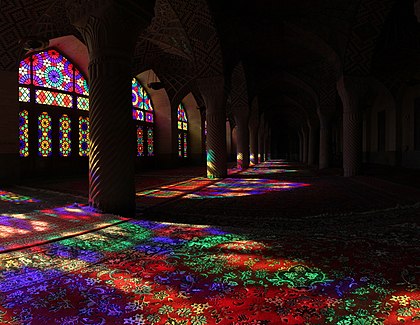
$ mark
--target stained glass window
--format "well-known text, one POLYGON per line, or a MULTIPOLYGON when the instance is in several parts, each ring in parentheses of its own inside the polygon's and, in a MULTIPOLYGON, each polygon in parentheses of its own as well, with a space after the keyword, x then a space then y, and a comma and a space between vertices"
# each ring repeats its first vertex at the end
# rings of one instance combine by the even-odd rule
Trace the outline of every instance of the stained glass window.
POLYGON ((183 135, 183 152, 184 158, 187 158, 188 154, 187 153, 188 144, 187 146, 187 135, 185 132, 183 135))
POLYGON ((52 128, 52 123, 51 118, 47 112, 44 112, 39 115, 38 120, 38 149, 39 155, 43 157, 47 157, 51 156, 52 152, 52 136, 51 132, 52 128))
POLYGON ((37 86, 72 92, 74 85, 74 78, 73 76, 74 72, 73 65, 56 50, 51 49, 37 53, 32 56, 32 67, 33 71, 32 75, 33 79, 33 84, 37 86))
POLYGON ((22 102, 30 102, 30 92, 29 88, 25 87, 19 87, 19 101, 22 102))
POLYGON ((147 133, 148 149, 148 156, 153 156, 154 154, 154 150, 153 129, 152 127, 148 127, 147 129, 147 133))
POLYGON ((181 158, 187 158, 188 156, 188 145, 187 141, 188 135, 188 121, 186 112, 183 104, 181 102, 178 106, 177 111, 177 115, 178 137, 178 156, 181 158))
MULTIPOLYGON (((71 130, 77 130, 79 120, 79 131, 81 132, 79 142, 79 150, 80 156, 86 156, 89 148, 89 129, 88 125, 89 91, 87 81, 79 69, 57 50, 53 49, 48 49, 43 51, 30 53, 20 62, 19 71, 19 100, 21 104, 20 119, 20 155, 25 158, 32 151, 31 146, 36 144, 36 138, 33 145, 28 140, 28 125, 32 123, 30 119, 38 119, 38 152, 40 156, 45 157, 56 155, 66 157, 70 155, 72 149, 71 130), (52 132, 51 126, 57 127, 58 131, 52 132), (40 105, 42 105, 42 114, 38 115, 40 105), (51 146, 53 142, 59 145, 51 146)), ((75 144, 77 149, 77 141, 75 144)))
POLYGON ((188 122, 187 117, 184 106, 182 103, 180 103, 177 110, 178 128, 178 129, 183 130, 188 130, 188 122))
POLYGON ((84 110, 88 111, 89 109, 89 99, 84 97, 77 97, 77 108, 80 110, 84 110))
POLYGON ((65 157, 66 157, 70 156, 71 150, 71 121, 67 114, 65 114, 60 118, 59 123, 59 148, 60 156, 65 157))
POLYGON ((71 94, 67 94, 63 93, 49 91, 43 90, 36 90, 35 95, 35 102, 38 104, 57 106, 65 107, 70 108, 73 106, 73 98, 71 94))
POLYGON ((143 128, 142 126, 138 126, 137 129, 137 156, 144 156, 144 135, 143 128))
POLYGON ((21 157, 27 157, 29 154, 29 141, 28 143, 29 138, 28 134, 29 130, 28 121, 28 111, 24 110, 20 112, 19 117, 19 135, 20 149, 19 153, 21 157))
POLYGON ((178 133, 178 155, 181 159, 183 156, 183 149, 182 138, 182 134, 180 133, 178 133))
POLYGON ((150 97, 143 86, 139 82, 136 78, 132 78, 132 104, 133 108, 132 112, 133 120, 135 121, 137 132, 137 156, 141 157, 144 156, 154 156, 154 131, 153 127, 154 119, 154 111, 150 97), (147 150, 144 149, 147 144, 147 150))
POLYGON ((79 117, 79 155, 82 156, 88 156, 89 150, 89 118, 79 117))

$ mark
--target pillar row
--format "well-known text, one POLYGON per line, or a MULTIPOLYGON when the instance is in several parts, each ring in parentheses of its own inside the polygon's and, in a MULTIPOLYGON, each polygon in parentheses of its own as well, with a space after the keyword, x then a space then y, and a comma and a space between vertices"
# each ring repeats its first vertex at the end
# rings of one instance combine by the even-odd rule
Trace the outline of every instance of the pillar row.
POLYGON ((260 120, 260 122, 258 130, 258 162, 260 163, 264 161, 265 151, 265 134, 264 119, 264 115, 261 115, 260 120))
POLYGON ((362 116, 360 104, 362 96, 366 93, 366 86, 361 80, 347 77, 342 77, 337 84, 338 91, 343 103, 343 168, 345 177, 356 176, 361 172, 362 162, 363 139, 362 116))
POLYGON ((207 132, 206 144, 207 148, 207 177, 212 179, 215 178, 223 178, 227 176, 227 156, 226 133, 226 119, 225 102, 224 81, 223 77, 215 77, 198 80, 198 86, 205 102, 206 110, 207 132))
POLYGON ((250 163, 252 163, 254 165, 258 163, 258 126, 256 125, 250 125, 249 129, 250 147, 250 163))
POLYGON ((249 158, 250 154, 249 145, 249 130, 248 126, 249 120, 249 107, 235 107, 231 109, 233 111, 237 129, 237 169, 245 169, 249 167, 249 158))
POLYGON ((331 153, 330 155, 331 149, 331 128, 332 114, 328 112, 318 112, 320 122, 319 157, 319 169, 324 169, 330 167, 331 153))
POLYGON ((315 154, 316 136, 316 128, 310 124, 308 126, 308 157, 307 162, 310 166, 315 164, 315 154))

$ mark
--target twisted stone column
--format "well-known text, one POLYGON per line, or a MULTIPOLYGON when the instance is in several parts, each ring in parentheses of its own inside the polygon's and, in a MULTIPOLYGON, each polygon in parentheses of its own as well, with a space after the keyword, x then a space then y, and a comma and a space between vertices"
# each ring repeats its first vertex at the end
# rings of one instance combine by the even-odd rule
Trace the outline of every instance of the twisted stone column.
POLYGON ((308 160, 307 162, 310 166, 315 164, 315 155, 316 135, 316 128, 312 125, 309 122, 308 125, 308 137, 309 135, 308 144, 308 160))
POLYGON ((226 115, 225 104, 226 98, 224 90, 224 81, 223 77, 212 77, 198 80, 198 86, 204 100, 206 108, 207 134, 206 144, 207 146, 207 177, 211 179, 218 178, 223 178, 227 176, 227 156, 226 133, 226 115))
POLYGON ((258 105, 256 100, 254 100, 251 110, 250 115, 249 123, 250 151, 250 162, 253 166, 254 165, 258 163, 258 128, 259 122, 258 109, 258 105))
POLYGON ((264 140, 264 159, 265 161, 269 161, 271 158, 271 144, 270 129, 267 123, 265 127, 264 140))
POLYGON ((250 154, 249 145, 249 130, 248 126, 249 120, 249 107, 233 107, 232 110, 234 115, 237 131, 237 169, 245 169, 249 167, 249 158, 250 154))
POLYGON ((93 207, 97 208, 104 212, 130 216, 135 216, 135 191, 134 168, 136 147, 135 140, 135 131, 132 124, 131 99, 132 60, 137 34, 133 33, 133 29, 139 31, 138 21, 129 12, 125 17, 123 9, 118 2, 106 1, 102 3, 86 2, 84 8, 81 2, 70 2, 69 15, 72 22, 82 34, 89 51, 89 70, 90 104, 89 114, 90 122, 89 184, 89 204, 93 207))
POLYGON ((332 114, 324 112, 318 112, 319 117, 320 121, 320 135, 319 158, 319 169, 324 169, 330 167, 331 153, 330 155, 331 149, 331 126, 332 114))
POLYGON ((260 118, 260 122, 258 130, 258 162, 260 163, 264 161, 265 153, 265 131, 264 124, 265 126, 264 119, 264 114, 262 114, 260 118))
POLYGON ((345 177, 355 176, 361 173, 363 149, 363 131, 362 126, 361 99, 366 92, 366 85, 361 80, 347 77, 342 77, 337 84, 338 91, 343 103, 343 168, 345 177))
POLYGON ((302 159, 303 163, 307 164, 308 162, 308 156, 309 146, 308 139, 309 135, 308 133, 308 129, 304 127, 302 127, 302 131, 303 149, 303 155, 302 159))
POLYGON ((303 162, 303 136, 301 130, 298 131, 298 135, 299 141, 298 139, 299 145, 299 155, 298 160, 299 162, 303 162))

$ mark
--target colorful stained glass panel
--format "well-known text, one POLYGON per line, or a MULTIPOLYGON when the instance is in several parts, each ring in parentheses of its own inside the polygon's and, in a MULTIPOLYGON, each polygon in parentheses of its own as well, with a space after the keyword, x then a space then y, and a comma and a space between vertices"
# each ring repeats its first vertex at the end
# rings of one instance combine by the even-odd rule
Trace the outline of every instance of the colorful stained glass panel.
POLYGON ((21 157, 27 157, 29 154, 29 133, 28 118, 29 116, 28 111, 24 110, 19 113, 19 132, 20 148, 19 153, 21 157))
POLYGON ((22 102, 30 102, 30 89, 26 87, 19 87, 19 101, 22 102))
POLYGON ((150 127, 148 128, 147 129, 147 136, 148 152, 148 156, 154 156, 154 141, 153 136, 154 138, 153 130, 154 129, 150 127))
POLYGON ((19 84, 31 84, 31 68, 30 70, 31 65, 31 61, 30 57, 26 57, 25 59, 20 62, 19 71, 19 84))
POLYGON ((183 156, 182 149, 182 134, 180 133, 178 133, 178 156, 181 157, 183 156))
POLYGON ((60 118, 59 123, 59 148, 60 156, 65 157, 66 157, 70 156, 71 152, 71 122, 70 118, 66 115, 64 115, 60 118))
POLYGON ((48 114, 47 112, 42 112, 38 118, 38 152, 40 156, 45 157, 51 156, 52 152, 52 129, 51 122, 52 124, 51 118, 48 114))
POLYGON ((69 94, 54 92, 43 90, 36 90, 35 95, 35 102, 38 104, 48 105, 55 106, 59 106, 68 108, 72 108, 73 106, 73 98, 71 94, 69 94))
POLYGON ((89 152, 89 118, 85 117, 79 117, 79 155, 83 157, 84 156, 88 156, 89 152))
POLYGON ((36 86, 44 87, 66 91, 71 92, 73 91, 73 65, 56 50, 50 50, 37 53, 32 56, 33 80, 33 84, 36 86))
POLYGON ((187 122, 188 122, 187 117, 184 106, 181 102, 181 104, 179 104, 177 111, 178 121, 187 122))
POLYGON ((146 122, 153 123, 154 119, 153 121, 153 113, 148 112, 144 113, 146 114, 146 122))
POLYGON ((77 97, 77 109, 81 110, 85 110, 88 111, 89 109, 89 99, 84 97, 77 97))
POLYGON ((86 80, 82 74, 79 70, 75 68, 74 71, 74 75, 75 85, 74 83, 75 88, 75 92, 79 94, 88 96, 89 94, 89 88, 86 80))
POLYGON ((187 135, 185 132, 183 135, 183 154, 184 158, 187 158, 188 154, 187 153, 188 149, 187 151, 188 147, 187 140, 187 135))
POLYGON ((144 156, 144 136, 143 127, 141 126, 137 126, 137 156, 144 156))
POLYGON ((133 109, 132 116, 133 114, 133 118, 134 120, 143 121, 144 119, 144 114, 143 112, 139 110, 133 109))

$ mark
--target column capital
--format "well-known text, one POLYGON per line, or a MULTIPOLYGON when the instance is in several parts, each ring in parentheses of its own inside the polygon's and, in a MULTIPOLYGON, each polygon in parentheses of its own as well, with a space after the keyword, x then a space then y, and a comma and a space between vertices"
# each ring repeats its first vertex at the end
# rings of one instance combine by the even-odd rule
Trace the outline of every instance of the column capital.
POLYGON ((367 94, 369 89, 369 83, 368 78, 364 77, 348 76, 343 75, 337 82, 337 90, 341 99, 343 103, 343 110, 358 110, 360 105, 360 104, 367 94))
POLYGON ((197 86, 202 94, 211 95, 218 95, 222 94, 225 95, 225 81, 224 77, 222 75, 218 76, 211 77, 198 79, 196 80, 197 86))
POLYGON ((88 48, 91 60, 95 60, 99 57, 110 57, 118 60, 131 62, 132 53, 140 31, 149 24, 152 17, 148 14, 142 15, 145 11, 141 4, 138 4, 133 0, 124 1, 124 5, 116 0, 66 0, 66 6, 67 14, 71 22, 79 31, 82 35, 88 48))

